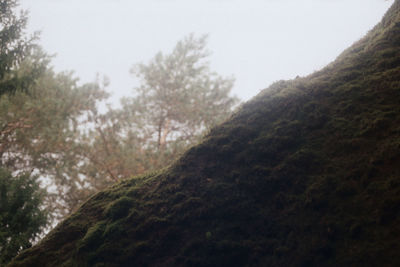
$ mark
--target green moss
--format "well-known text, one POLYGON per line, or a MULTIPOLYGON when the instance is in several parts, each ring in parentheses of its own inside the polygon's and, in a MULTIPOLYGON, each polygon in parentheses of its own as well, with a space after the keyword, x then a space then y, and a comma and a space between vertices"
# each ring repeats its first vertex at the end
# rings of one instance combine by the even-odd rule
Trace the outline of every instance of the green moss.
POLYGON ((211 130, 200 144, 189 149, 175 164, 161 171, 125 180, 94 196, 73 215, 50 233, 41 243, 18 256, 10 266, 195 266, 400 266, 399 254, 400 218, 400 104, 399 60, 400 56, 400 1, 396 0, 392 8, 385 17, 367 36, 342 53, 335 62, 310 76, 289 81, 279 81, 239 108, 229 120, 211 130))
POLYGON ((78 243, 78 250, 83 251, 93 250, 99 246, 102 240, 103 234, 106 226, 105 222, 101 221, 89 228, 85 235, 78 243))
POLYGON ((212 234, 209 230, 208 233, 207 231, 205 235, 206 239, 208 239, 208 240, 212 238, 212 234))
POLYGON ((117 239, 118 237, 122 237, 125 233, 126 235, 126 231, 124 228, 125 225, 119 221, 117 221, 106 225, 103 234, 104 239, 117 239))
POLYGON ((135 203, 133 199, 125 196, 123 196, 110 203, 105 210, 105 213, 107 217, 114 219, 118 219, 122 217, 124 217, 128 215, 129 211, 135 203))

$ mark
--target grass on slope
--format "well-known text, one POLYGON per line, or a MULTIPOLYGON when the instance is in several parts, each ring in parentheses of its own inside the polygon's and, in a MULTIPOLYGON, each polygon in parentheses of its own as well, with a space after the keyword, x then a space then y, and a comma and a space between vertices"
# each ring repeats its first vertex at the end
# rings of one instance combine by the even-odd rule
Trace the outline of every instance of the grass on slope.
POLYGON ((396 1, 382 21, 364 38, 345 51, 337 60, 324 69, 305 78, 278 82, 241 107, 227 122, 213 129, 201 144, 192 148, 174 165, 159 172, 127 180, 95 195, 74 214, 55 229, 38 245, 22 253, 9 266, 396 266, 400 266, 399 252, 400 224, 400 0, 396 1))

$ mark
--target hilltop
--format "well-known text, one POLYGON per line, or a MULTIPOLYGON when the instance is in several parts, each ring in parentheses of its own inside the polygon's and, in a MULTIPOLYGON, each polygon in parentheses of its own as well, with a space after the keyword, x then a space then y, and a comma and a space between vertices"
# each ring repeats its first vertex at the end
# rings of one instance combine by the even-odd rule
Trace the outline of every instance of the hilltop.
POLYGON ((400 0, 396 0, 380 23, 363 38, 345 51, 332 63, 323 69, 307 77, 275 83, 245 104, 227 121, 211 130, 200 144, 191 148, 172 166, 158 172, 126 180, 93 196, 71 216, 59 225, 40 243, 19 255, 9 266, 400 266, 400 96, 400 0))

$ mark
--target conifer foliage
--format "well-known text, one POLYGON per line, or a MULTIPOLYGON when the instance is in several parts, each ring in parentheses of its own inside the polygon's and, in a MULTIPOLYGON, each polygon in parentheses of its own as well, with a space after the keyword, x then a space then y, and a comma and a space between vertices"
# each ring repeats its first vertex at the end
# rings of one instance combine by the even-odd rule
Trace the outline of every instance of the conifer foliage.
POLYGON ((37 179, 38 177, 27 173, 14 176, 8 171, 4 169, 0 169, 0 264, 1 266, 10 260, 22 249, 25 249, 31 246, 33 241, 47 224, 48 215, 41 205, 44 202, 45 190, 40 188, 37 179))
POLYGON ((149 62, 135 65, 131 72, 142 82, 134 91, 133 96, 125 98, 120 109, 109 108, 106 112, 99 112, 98 104, 109 97, 104 89, 107 83, 96 82, 78 85, 78 79, 68 72, 56 73, 50 66, 51 59, 36 43, 38 35, 28 36, 25 32, 27 13, 22 11, 18 14, 18 0, 0 0, 0 266, 4 265, 22 250, 27 248, 42 235, 45 228, 50 228, 69 214, 93 193, 117 181, 164 167, 172 162, 190 146, 198 142, 205 131, 227 118, 239 99, 229 95, 233 85, 233 78, 224 78, 211 71, 207 59, 209 53, 206 48, 206 36, 198 38, 191 34, 178 43, 170 54, 159 53, 149 62))
MULTIPOLYGON (((204 131, 228 117, 232 109, 237 104, 238 99, 229 95, 233 85, 233 78, 224 78, 211 71, 207 59, 209 53, 206 49, 206 36, 198 38, 191 34, 178 43, 171 53, 166 55, 159 53, 147 64, 137 64, 131 72, 141 80, 141 85, 134 89, 134 96, 123 99, 121 109, 110 108, 105 112, 99 112, 98 104, 107 99, 108 95, 104 89, 108 84, 105 80, 102 85, 98 80, 81 86, 71 73, 55 73, 50 66, 51 58, 35 44, 36 36, 28 38, 24 32, 27 21, 26 13, 22 12, 18 17, 15 13, 19 1, 7 0, 0 0, 1 13, 0 22, 1 59, 0 74, 0 166, 13 177, 19 179, 21 173, 35 173, 35 183, 42 181, 42 187, 52 188, 39 200, 37 208, 46 208, 50 215, 50 220, 60 220, 76 208, 93 193, 119 180, 164 167, 171 163, 188 147, 198 142, 204 131)), ((10 194, 4 191, 2 195, 6 198, 10 194)), ((28 175, 25 180, 34 178, 28 175)))
POLYGON ((86 170, 88 180, 99 189, 103 189, 107 182, 113 182, 149 171, 158 169, 166 166, 172 162, 190 146, 197 143, 201 138, 203 133, 229 116, 234 106, 238 103, 238 99, 230 94, 234 82, 233 78, 225 78, 211 71, 207 60, 209 53, 206 48, 207 36, 197 38, 192 34, 178 42, 171 53, 167 54, 159 53, 147 63, 141 63, 134 65, 130 72, 140 81, 140 85, 134 88, 133 96, 124 98, 121 109, 111 109, 105 114, 98 114, 95 109, 90 118, 95 126, 81 143, 91 145, 85 149, 86 164, 82 169, 86 170))
POLYGON ((24 31, 27 23, 27 14, 22 11, 18 16, 16 13, 16 9, 18 5, 18 0, 0 0, 0 95, 1 95, 7 92, 14 92, 19 89, 22 89, 21 85, 27 85, 32 82, 35 75, 41 68, 37 68, 31 75, 20 77, 13 72, 19 64, 29 53, 31 49, 35 46, 34 42, 37 38, 37 34, 28 37, 24 31))
MULTIPOLYGON (((8 121, 1 117, 0 122, 0 265, 2 266, 14 257, 21 250, 30 247, 34 240, 48 223, 48 214, 43 206, 45 191, 39 187, 38 177, 18 169, 18 166, 13 166, 13 172, 6 167, 5 161, 9 160, 19 152, 10 150, 6 153, 9 140, 16 137, 16 130, 24 128, 27 123, 23 120, 14 118, 8 121)), ((27 20, 26 14, 22 12, 19 16, 15 14, 18 2, 14 0, 0 0, 0 97, 3 101, 7 95, 27 88, 27 84, 32 82, 41 71, 42 61, 31 65, 30 72, 24 71, 17 72, 19 65, 26 57, 33 46, 34 37, 29 38, 23 33, 27 20)), ((8 106, 4 111, 10 116, 14 115, 8 106)), ((4 100, 0 106, 4 107, 4 100)))
MULTIPOLYGON (((399 250, 400 220, 400 80, 400 0, 396 0, 381 22, 362 39, 345 51, 333 62, 323 69, 306 77, 275 83, 245 104, 229 119, 210 130, 201 143, 192 147, 169 168, 123 181, 93 196, 71 216, 52 231, 43 242, 23 252, 14 259, 9 266, 247 266, 400 266, 399 250)), ((153 138, 155 145, 160 145, 157 133, 153 138)))

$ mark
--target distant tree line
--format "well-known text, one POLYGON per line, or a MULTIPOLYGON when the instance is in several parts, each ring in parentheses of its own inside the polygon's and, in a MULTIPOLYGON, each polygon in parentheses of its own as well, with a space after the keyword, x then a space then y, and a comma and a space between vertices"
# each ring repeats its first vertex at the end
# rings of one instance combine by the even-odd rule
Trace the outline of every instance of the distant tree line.
POLYGON ((107 100, 106 81, 96 80, 92 83, 81 85, 69 72, 55 73, 50 66, 51 58, 37 45, 38 35, 29 36, 24 33, 27 21, 26 13, 17 14, 18 0, 0 0, 0 265, 5 264, 21 250, 30 246, 52 222, 59 221, 80 205, 90 195, 121 179, 128 178, 169 165, 186 149, 200 140, 203 133, 211 127, 227 118, 239 99, 229 95, 234 82, 232 78, 224 78, 211 71, 207 61, 206 36, 198 38, 191 34, 178 43, 170 54, 159 53, 147 63, 136 64, 130 72, 141 80, 140 86, 134 89, 133 96, 122 99, 120 108, 108 107, 106 112, 99 112, 99 104, 107 100))

